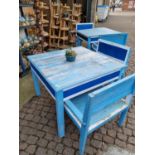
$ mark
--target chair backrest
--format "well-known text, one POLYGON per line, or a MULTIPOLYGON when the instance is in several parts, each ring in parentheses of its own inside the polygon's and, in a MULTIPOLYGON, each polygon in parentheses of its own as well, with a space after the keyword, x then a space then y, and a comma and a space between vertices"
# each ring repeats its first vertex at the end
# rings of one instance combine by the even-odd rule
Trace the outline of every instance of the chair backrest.
POLYGON ((124 46, 126 45, 121 45, 110 41, 102 40, 104 39, 99 39, 98 47, 97 51, 110 56, 120 60, 124 62, 126 64, 128 63, 130 55, 131 50, 130 47, 124 46))
POLYGON ((104 109, 105 107, 114 103, 115 103, 123 98, 128 97, 126 96, 132 95, 134 94, 135 86, 135 75, 133 74, 131 75, 111 84, 99 89, 92 92, 88 95, 88 102, 86 104, 85 114, 88 115, 88 112, 90 117, 95 112, 99 112, 99 111, 104 109))
POLYGON ((101 39, 109 41, 123 45, 126 45, 128 37, 128 33, 125 33, 123 32, 119 34, 104 35, 99 36, 99 39, 101 39))
POLYGON ((80 23, 76 24, 76 32, 78 30, 91 29, 95 26, 94 25, 93 23, 80 23))

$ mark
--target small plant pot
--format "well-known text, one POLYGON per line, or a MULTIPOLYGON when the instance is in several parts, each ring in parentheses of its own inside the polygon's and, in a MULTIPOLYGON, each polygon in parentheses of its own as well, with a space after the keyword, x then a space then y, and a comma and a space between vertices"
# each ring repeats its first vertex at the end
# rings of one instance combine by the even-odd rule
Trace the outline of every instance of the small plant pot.
POLYGON ((70 62, 74 62, 76 58, 76 56, 66 56, 66 61, 70 62))

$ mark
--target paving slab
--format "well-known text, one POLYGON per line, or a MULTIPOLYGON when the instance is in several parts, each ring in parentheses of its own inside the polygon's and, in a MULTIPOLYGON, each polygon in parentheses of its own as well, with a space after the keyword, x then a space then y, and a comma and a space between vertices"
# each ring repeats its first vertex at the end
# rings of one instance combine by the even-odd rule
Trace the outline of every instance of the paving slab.
POLYGON ((135 155, 135 153, 130 152, 124 149, 120 148, 116 146, 109 146, 106 152, 102 152, 104 153, 100 155, 135 155))

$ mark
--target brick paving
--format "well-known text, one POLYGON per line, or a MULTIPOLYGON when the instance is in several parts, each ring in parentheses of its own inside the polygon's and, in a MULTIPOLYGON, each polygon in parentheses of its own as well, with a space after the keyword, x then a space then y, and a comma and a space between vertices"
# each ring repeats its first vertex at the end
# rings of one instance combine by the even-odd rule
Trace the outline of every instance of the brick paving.
MULTIPOLYGON (((41 89, 42 95, 39 97, 35 96, 28 102, 22 107, 19 113, 20 118, 19 119, 19 149, 20 155, 78 155, 79 145, 79 131, 66 114, 65 117, 65 137, 60 139, 57 135, 56 114, 55 109, 55 105, 53 100, 45 89, 41 85, 41 89)), ((121 128, 117 126, 117 122, 118 118, 110 122, 104 126, 97 130, 88 137, 85 152, 86 155, 98 155, 102 153, 107 150, 107 145, 116 145, 120 147, 128 150, 134 152, 135 148, 135 104, 133 103, 129 111, 126 122, 121 128)), ((129 36, 129 44, 132 48, 132 55, 130 60, 129 67, 127 74, 130 74, 134 72, 134 52, 134 45, 133 41, 129 36)))

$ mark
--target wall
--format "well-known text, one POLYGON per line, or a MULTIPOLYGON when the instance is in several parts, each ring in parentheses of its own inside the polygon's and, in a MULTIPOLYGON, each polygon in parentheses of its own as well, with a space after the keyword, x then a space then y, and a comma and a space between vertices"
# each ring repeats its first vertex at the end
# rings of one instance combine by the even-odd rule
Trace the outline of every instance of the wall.
POLYGON ((98 5, 103 5, 103 0, 98 0, 98 5))
POLYGON ((93 0, 91 6, 91 22, 95 23, 96 11, 97 0, 93 0))
POLYGON ((134 10, 135 10, 135 0, 125 0, 123 1, 122 10, 126 11, 130 11, 131 9, 131 11, 134 10))

